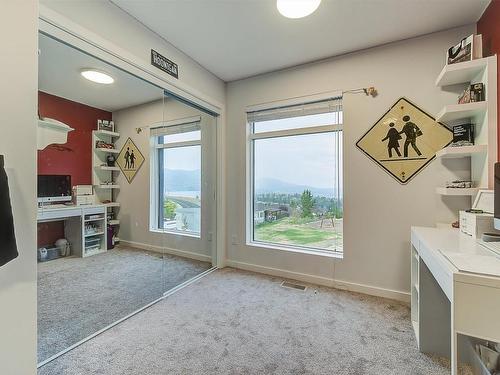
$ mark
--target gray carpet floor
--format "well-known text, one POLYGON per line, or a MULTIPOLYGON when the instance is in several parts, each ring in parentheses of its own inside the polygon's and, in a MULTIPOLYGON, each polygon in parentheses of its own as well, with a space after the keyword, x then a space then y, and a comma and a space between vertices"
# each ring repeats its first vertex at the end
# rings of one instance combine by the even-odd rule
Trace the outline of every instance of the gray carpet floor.
POLYGON ((143 375, 170 374, 317 374, 360 375, 434 375, 449 374, 449 367, 443 362, 419 353, 411 326, 409 306, 394 301, 321 287, 309 286, 305 292, 281 287, 281 279, 227 268, 212 273, 40 369, 38 375, 69 374, 143 375))
POLYGON ((105 253, 86 258, 69 257, 38 264, 38 360, 42 361, 162 296, 164 292, 188 280, 211 267, 212 264, 165 254, 163 261, 160 254, 130 248, 120 247, 105 253))

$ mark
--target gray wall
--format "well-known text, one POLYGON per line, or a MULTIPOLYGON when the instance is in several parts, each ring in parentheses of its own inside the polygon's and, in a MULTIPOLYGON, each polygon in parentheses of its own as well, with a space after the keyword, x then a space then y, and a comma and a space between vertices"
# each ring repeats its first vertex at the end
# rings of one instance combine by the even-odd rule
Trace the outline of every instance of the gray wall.
POLYGON ((0 138, 0 154, 5 155, 6 171, 9 179, 11 200, 14 216, 19 257, 0 268, 0 373, 8 375, 36 374, 36 145, 37 67, 37 0, 6 0, 2 2, 0 16, 0 107, 2 134, 0 138))
POLYGON ((435 115, 443 105, 456 102, 456 93, 442 91, 433 84, 444 64, 445 50, 459 40, 475 31, 475 25, 464 27, 383 46, 315 63, 231 83, 227 86, 227 180, 231 182, 227 187, 227 249, 229 265, 265 272, 397 298, 406 299, 410 289, 409 248, 410 225, 434 226, 438 222, 452 222, 456 218, 458 207, 470 204, 467 197, 443 199, 435 194, 435 187, 445 183, 458 175, 468 177, 468 162, 458 160, 445 164, 436 159, 407 185, 402 186, 356 148, 355 143, 400 97, 405 96, 428 112, 435 115), (246 106, 323 92, 363 87, 375 86, 380 94, 376 98, 347 94, 344 98, 345 205, 344 234, 344 258, 340 260, 321 256, 246 245, 245 232, 246 106))

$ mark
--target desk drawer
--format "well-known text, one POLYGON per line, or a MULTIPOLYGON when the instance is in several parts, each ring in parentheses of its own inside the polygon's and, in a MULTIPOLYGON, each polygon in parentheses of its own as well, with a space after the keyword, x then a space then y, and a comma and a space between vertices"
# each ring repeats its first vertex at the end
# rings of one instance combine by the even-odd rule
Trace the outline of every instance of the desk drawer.
POLYGON ((455 329, 460 332, 471 336, 500 342, 500 289, 492 287, 480 285, 458 282, 454 282, 454 301, 455 329))
POLYGON ((73 217, 77 217, 81 216, 82 211, 78 208, 73 209, 53 210, 42 210, 38 211, 37 217, 38 221, 56 220, 58 219, 62 220, 66 218, 73 217))
POLYGON ((104 206, 100 206, 102 207, 87 207, 89 208, 84 207, 83 210, 83 215, 100 214, 102 214, 106 212, 106 210, 104 206))

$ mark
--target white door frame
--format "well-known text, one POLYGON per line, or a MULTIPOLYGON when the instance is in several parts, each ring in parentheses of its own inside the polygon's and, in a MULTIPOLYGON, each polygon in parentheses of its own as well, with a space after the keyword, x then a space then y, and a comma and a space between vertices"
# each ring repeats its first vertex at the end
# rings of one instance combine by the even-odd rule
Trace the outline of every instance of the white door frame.
POLYGON ((217 115, 217 185, 216 189, 217 203, 217 247, 214 264, 220 268, 224 267, 226 258, 225 245, 225 231, 226 211, 224 198, 225 194, 225 146, 224 137, 226 124, 225 119, 226 111, 225 104, 210 96, 205 95, 193 87, 171 77, 160 74, 142 60, 128 51, 119 47, 91 31, 79 25, 40 3, 39 12, 39 32, 47 35, 117 67, 164 90, 171 92, 187 101, 206 109, 217 115))

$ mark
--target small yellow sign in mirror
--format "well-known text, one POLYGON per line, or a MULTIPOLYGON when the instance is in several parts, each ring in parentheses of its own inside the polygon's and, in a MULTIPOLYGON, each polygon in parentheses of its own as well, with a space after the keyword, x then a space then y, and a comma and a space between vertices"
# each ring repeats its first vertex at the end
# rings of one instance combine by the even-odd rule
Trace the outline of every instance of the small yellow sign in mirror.
POLYGON ((131 138, 128 138, 121 150, 119 154, 116 162, 119 167, 129 183, 131 183, 137 173, 141 167, 145 160, 144 156, 142 154, 131 138))

